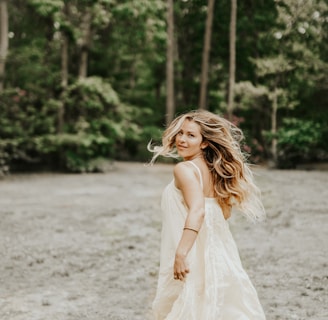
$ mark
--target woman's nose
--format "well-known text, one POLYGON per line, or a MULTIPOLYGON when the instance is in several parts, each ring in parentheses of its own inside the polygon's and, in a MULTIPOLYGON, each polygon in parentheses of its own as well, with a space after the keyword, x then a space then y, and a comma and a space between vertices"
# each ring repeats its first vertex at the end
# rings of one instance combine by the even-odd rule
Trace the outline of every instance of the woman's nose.
POLYGON ((185 141, 185 136, 183 133, 181 136, 180 134, 179 140, 183 142, 185 141))

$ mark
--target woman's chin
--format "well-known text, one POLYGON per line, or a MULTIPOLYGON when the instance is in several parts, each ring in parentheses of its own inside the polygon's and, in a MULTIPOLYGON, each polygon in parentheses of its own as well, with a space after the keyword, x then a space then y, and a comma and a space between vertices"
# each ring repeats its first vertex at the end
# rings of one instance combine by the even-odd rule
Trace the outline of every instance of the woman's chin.
POLYGON ((178 153, 179 157, 184 158, 182 159, 187 159, 185 158, 189 156, 185 154, 187 153, 179 152, 178 153))

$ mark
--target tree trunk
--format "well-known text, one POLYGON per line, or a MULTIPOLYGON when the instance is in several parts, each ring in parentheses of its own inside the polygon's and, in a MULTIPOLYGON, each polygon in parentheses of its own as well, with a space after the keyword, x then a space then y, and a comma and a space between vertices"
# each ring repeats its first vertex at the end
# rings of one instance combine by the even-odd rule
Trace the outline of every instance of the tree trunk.
POLYGON ((230 51, 229 56, 230 54, 229 61, 229 82, 228 103, 227 112, 229 121, 230 120, 232 120, 233 111, 234 107, 234 92, 235 80, 236 58, 236 29, 237 7, 237 0, 231 0, 231 7, 230 30, 230 51))
POLYGON ((86 14, 84 15, 81 27, 82 31, 82 35, 81 48, 80 56, 79 75, 79 79, 83 79, 87 77, 88 61, 88 53, 90 45, 91 39, 91 19, 92 17, 90 12, 86 12, 86 14))
POLYGON ((277 103, 278 95, 277 90, 275 87, 274 92, 272 105, 271 118, 271 132, 273 136, 271 144, 271 151, 273 163, 273 166, 276 167, 277 165, 277 140, 275 136, 277 132, 277 117, 278 101, 277 103))
POLYGON ((7 0, 0 0, 0 92, 2 92, 4 87, 5 69, 5 65, 8 52, 8 45, 9 47, 8 40, 8 13, 7 0))
POLYGON ((65 90, 68 84, 68 46, 69 44, 67 35, 63 32, 62 31, 61 38, 62 36, 61 43, 61 87, 65 90))
MULTIPOLYGON (((58 109, 58 116, 57 133, 62 133, 63 131, 64 122, 65 108, 64 97, 63 97, 66 91, 68 84, 68 74, 69 76, 68 65, 69 55, 68 51, 69 47, 69 40, 68 36, 65 31, 66 30, 62 30, 61 33, 61 89, 60 102, 60 106, 58 109)), ((69 8, 67 3, 65 3, 64 6, 62 14, 67 18, 69 17, 69 8)))
POLYGON ((211 45, 212 24, 213 20, 213 16, 214 6, 215 0, 208 0, 207 18, 206 23, 205 35, 203 52, 202 57, 202 67, 201 80, 200 93, 199 108, 202 109, 207 109, 206 98, 207 94, 208 72, 209 60, 209 56, 211 45))
POLYGON ((61 43, 61 89, 62 89, 60 97, 60 106, 58 109, 58 115, 57 113, 58 119, 57 130, 58 134, 63 132, 64 121, 65 107, 63 96, 67 88, 68 84, 68 46, 69 44, 67 35, 63 32, 62 31, 61 38, 62 36, 61 43))
POLYGON ((166 78, 166 85, 167 89, 166 106, 166 124, 168 125, 172 120, 174 116, 175 109, 174 98, 174 23, 173 4, 173 0, 168 0, 167 17, 167 47, 166 78))

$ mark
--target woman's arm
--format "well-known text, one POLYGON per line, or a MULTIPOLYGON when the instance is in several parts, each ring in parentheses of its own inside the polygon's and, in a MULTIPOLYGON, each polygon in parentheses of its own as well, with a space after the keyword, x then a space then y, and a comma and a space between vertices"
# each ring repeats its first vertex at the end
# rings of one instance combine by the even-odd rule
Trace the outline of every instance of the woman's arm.
POLYGON ((205 211, 205 202, 203 192, 201 188, 200 183, 192 167, 186 163, 183 162, 176 165, 174 169, 174 174, 176 187, 180 189, 187 207, 188 213, 185 223, 185 228, 177 248, 174 265, 174 278, 177 279, 183 280, 186 274, 190 271, 186 263, 186 258, 196 239, 198 233, 203 223, 205 211))

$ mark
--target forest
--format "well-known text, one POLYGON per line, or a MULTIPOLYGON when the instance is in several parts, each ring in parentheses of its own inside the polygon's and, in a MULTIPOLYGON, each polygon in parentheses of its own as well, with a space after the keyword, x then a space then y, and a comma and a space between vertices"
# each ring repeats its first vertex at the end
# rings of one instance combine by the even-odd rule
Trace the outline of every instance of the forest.
POLYGON ((0 176, 12 171, 46 169, 73 172, 101 172, 104 161, 113 160, 147 161, 151 156, 147 150, 148 141, 159 142, 164 127, 176 114, 195 109, 206 109, 226 117, 243 129, 245 136, 243 148, 252 163, 268 163, 277 168, 294 168, 303 163, 328 161, 328 1, 322 0, 93 0, 0 0, 0 176))

